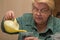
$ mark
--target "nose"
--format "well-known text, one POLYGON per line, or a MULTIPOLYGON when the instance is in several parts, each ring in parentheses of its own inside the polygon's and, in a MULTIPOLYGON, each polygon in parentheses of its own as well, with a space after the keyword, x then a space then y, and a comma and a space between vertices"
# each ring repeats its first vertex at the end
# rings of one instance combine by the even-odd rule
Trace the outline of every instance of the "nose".
POLYGON ((40 11, 40 9, 37 14, 39 16, 41 16, 42 15, 40 11))

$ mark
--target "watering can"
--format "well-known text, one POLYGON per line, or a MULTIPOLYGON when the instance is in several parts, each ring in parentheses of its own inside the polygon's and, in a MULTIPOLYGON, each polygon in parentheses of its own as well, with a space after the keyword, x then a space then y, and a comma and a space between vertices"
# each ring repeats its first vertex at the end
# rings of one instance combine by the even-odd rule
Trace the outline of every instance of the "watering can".
POLYGON ((16 20, 16 19, 12 20, 6 20, 4 21, 4 25, 5 31, 10 32, 8 33, 20 32, 28 32, 25 30, 19 30, 19 25, 16 20))

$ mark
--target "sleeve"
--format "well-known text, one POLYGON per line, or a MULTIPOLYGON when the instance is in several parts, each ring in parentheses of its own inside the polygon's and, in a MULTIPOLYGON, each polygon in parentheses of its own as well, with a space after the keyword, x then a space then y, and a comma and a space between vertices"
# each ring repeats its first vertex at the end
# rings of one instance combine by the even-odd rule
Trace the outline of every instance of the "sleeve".
POLYGON ((20 17, 16 18, 16 19, 19 25, 19 29, 23 30, 21 29, 23 29, 22 25, 23 27, 22 22, 22 17, 20 17))
POLYGON ((60 19, 59 18, 55 18, 54 21, 54 29, 56 33, 60 33, 60 19))

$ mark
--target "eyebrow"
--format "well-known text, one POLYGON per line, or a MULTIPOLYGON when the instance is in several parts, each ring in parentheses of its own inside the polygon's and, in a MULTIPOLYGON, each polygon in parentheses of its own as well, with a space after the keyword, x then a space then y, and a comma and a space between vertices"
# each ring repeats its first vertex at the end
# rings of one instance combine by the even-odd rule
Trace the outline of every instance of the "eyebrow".
MULTIPOLYGON (((35 8, 39 10, 36 6, 33 5, 33 10, 35 8)), ((45 9, 47 8, 42 8, 42 10, 45 9)), ((48 8, 48 10, 49 10, 49 9, 48 8)))
POLYGON ((33 5, 33 8, 39 9, 38 8, 33 5))

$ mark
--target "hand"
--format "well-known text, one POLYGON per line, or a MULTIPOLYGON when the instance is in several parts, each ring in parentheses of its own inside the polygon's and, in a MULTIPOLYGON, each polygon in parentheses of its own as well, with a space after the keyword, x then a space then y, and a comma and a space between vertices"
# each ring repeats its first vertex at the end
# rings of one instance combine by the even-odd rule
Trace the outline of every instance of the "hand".
POLYGON ((36 37, 27 37, 25 38, 23 39, 25 40, 40 40, 36 37))
POLYGON ((6 12, 6 13, 4 17, 4 20, 10 20, 15 18, 14 12, 13 11, 10 11, 6 12))

